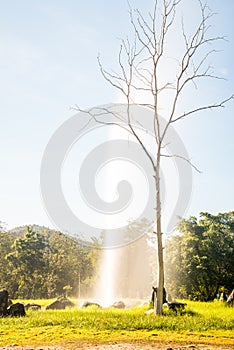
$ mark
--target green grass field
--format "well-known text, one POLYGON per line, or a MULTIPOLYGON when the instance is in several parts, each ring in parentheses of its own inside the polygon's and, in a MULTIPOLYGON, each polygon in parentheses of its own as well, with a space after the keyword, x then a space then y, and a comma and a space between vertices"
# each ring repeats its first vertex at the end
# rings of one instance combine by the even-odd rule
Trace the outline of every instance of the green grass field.
MULTIPOLYGON (((142 341, 177 342, 215 344, 234 344, 234 309, 226 306, 218 302, 207 303, 193 302, 187 301, 188 305, 184 314, 180 315, 176 315, 172 312, 166 311, 164 316, 145 315, 148 306, 140 307, 136 307, 128 310, 110 309, 98 309, 94 307, 90 307, 86 309, 81 309, 37 311, 28 311, 26 317, 16 318, 0 318, 0 346, 12 344, 19 345, 44 345, 69 344, 77 342, 87 342, 92 343, 114 341, 122 342, 129 341, 142 341)), ((50 303, 50 300, 37 300, 36 302, 44 306, 50 303)))

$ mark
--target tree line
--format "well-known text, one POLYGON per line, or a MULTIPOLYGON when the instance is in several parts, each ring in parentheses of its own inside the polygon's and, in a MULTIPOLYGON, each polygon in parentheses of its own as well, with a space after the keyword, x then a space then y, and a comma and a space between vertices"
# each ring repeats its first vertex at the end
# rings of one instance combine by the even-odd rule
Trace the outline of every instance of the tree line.
POLYGON ((234 212, 222 213, 214 215, 202 211, 199 218, 191 217, 188 219, 181 219, 178 228, 179 232, 167 240, 165 249, 166 265, 166 284, 172 295, 182 298, 186 298, 203 301, 211 301, 222 292, 229 293, 233 290, 234 286, 234 212))
MULTIPOLYGON (((100 240, 94 239, 92 244, 73 238, 62 233, 37 226, 25 226, 20 229, 6 232, 3 227, 0 231, 0 274, 1 288, 7 289, 12 299, 21 298, 30 299, 58 297, 69 292, 71 295, 84 297, 93 294, 97 280, 100 276, 99 263, 102 254, 100 248, 100 240)), ((234 289, 234 211, 215 215, 203 212, 198 218, 192 216, 188 219, 181 219, 178 225, 178 231, 165 239, 165 284, 167 292, 174 298, 182 298, 203 301, 210 301, 223 292, 228 294, 234 289)), ((140 239, 124 247, 119 253, 119 261, 116 269, 120 277, 116 281, 116 289, 120 295, 145 298, 150 294, 151 288, 158 276, 155 276, 156 268, 153 264, 154 250, 146 245, 146 237, 143 233, 148 230, 147 223, 142 222, 138 224, 131 224, 127 229, 128 236, 135 235, 135 231, 141 232, 140 239)))
POLYGON ((42 298, 50 298, 62 295, 69 292, 73 295, 78 295, 81 293, 87 293, 93 287, 96 266, 99 254, 96 244, 88 245, 81 241, 70 237, 60 232, 49 230, 42 230, 35 226, 36 230, 32 227, 29 226, 21 228, 20 232, 0 232, 0 274, 1 288, 7 289, 12 299, 20 298, 33 299, 42 298))

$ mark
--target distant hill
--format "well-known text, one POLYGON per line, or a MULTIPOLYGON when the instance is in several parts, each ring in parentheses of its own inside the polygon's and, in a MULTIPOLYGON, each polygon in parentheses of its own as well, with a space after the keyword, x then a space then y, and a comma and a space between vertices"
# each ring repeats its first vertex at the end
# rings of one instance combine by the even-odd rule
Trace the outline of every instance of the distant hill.
POLYGON ((45 226, 41 226, 36 224, 31 224, 33 225, 25 225, 17 227, 14 228, 6 231, 6 233, 14 239, 19 238, 24 236, 26 232, 28 227, 30 227, 33 231, 38 233, 47 235, 52 236, 58 233, 65 236, 77 241, 78 245, 86 246, 89 245, 89 241, 88 243, 85 239, 80 238, 78 234, 75 238, 75 236, 71 236, 65 233, 63 233, 57 230, 49 228, 45 226))
POLYGON ((57 232, 59 232, 55 230, 47 227, 34 224, 30 225, 25 225, 13 228, 13 229, 6 231, 9 233, 15 234, 17 236, 23 236, 27 230, 27 227, 29 227, 35 232, 42 233, 57 232))

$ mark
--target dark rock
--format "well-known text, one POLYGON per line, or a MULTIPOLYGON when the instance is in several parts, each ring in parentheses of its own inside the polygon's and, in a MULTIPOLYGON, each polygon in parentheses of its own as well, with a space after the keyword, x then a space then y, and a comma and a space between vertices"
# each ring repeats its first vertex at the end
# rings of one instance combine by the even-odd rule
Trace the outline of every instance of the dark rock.
MULTIPOLYGON (((157 298, 157 292, 158 288, 153 286, 152 289, 153 289, 150 303, 152 306, 153 307, 154 307, 154 303, 157 298)), ((166 303, 167 303, 166 291, 164 287, 163 289, 163 304, 166 303)))
POLYGON ((75 307, 75 304, 73 303, 68 299, 64 297, 60 298, 57 299, 57 300, 52 303, 48 305, 47 305, 45 309, 48 310, 55 310, 55 309, 59 310, 66 309, 68 307, 75 307))
POLYGON ((36 311, 41 309, 41 305, 33 303, 29 303, 25 305, 24 306, 26 310, 32 310, 36 311))
POLYGON ((117 301, 119 302, 115 302, 112 306, 112 307, 120 309, 125 309, 125 303, 122 301, 117 301))
POLYGON ((175 302, 167 302, 167 303, 169 310, 171 310, 175 312, 184 310, 185 306, 187 305, 186 303, 182 303, 174 301, 175 302))
POLYGON ((87 308, 85 307, 95 306, 99 308, 101 308, 101 306, 97 303, 86 301, 82 304, 81 308, 87 308))
POLYGON ((20 303, 16 303, 11 305, 7 308, 7 312, 9 316, 26 316, 25 307, 24 309, 24 304, 20 303))
POLYGON ((8 291, 6 290, 0 290, 0 316, 5 316, 7 315, 8 299, 8 291))

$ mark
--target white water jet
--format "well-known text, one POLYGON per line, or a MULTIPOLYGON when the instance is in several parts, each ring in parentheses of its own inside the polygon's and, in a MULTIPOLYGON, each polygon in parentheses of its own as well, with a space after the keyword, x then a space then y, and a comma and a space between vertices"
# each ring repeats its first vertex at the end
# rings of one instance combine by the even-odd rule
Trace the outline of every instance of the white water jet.
MULTIPOLYGON (((95 301, 104 307, 108 307, 121 300, 130 298, 137 299, 145 298, 151 290, 151 277, 152 264, 146 240, 142 236, 143 232, 147 230, 147 224, 145 228, 144 220, 137 221, 146 207, 149 195, 148 180, 141 167, 136 166, 136 163, 125 159, 123 154, 119 157, 112 159, 112 150, 116 151, 114 144, 108 147, 107 155, 112 160, 103 164, 98 171, 96 181, 96 188, 99 195, 105 202, 113 203, 119 199, 120 194, 125 199, 123 192, 119 193, 119 186, 123 180, 131 185, 132 193, 126 205, 118 209, 110 215, 105 217, 105 227, 103 247, 107 247, 101 251, 101 257, 95 293, 95 301), (115 229, 119 230, 118 235, 111 233, 110 229, 115 229)), ((129 134, 119 128, 113 127, 109 131, 108 136, 109 140, 121 139, 130 142, 129 134)), ((131 141, 127 146, 131 148, 131 141)))
POLYGON ((100 264, 99 277, 97 288, 96 297, 98 302, 101 306, 106 307, 111 306, 116 301, 115 288, 116 275, 117 271, 116 267, 118 266, 118 256, 117 249, 104 249, 102 252, 102 259, 100 264))
POLYGON ((101 259, 98 272, 97 287, 94 293, 95 302, 104 307, 108 307, 119 301, 124 301, 126 307, 139 303, 143 300, 146 301, 150 299, 152 286, 155 282, 155 253, 152 247, 148 247, 145 235, 138 240, 128 245, 122 247, 109 249, 103 249, 101 252, 101 259))

